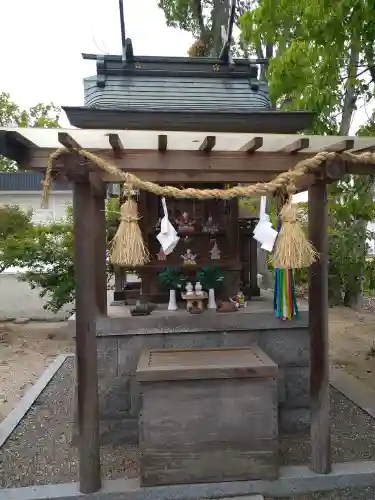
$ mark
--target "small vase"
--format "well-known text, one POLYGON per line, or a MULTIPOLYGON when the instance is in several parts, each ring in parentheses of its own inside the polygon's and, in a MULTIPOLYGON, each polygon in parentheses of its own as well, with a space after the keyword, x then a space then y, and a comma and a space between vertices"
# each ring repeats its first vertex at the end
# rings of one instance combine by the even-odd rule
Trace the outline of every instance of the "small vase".
POLYGON ((196 282, 195 289, 195 293, 197 296, 202 295, 202 286, 200 282, 198 282, 200 281, 196 282))
POLYGON ((215 292, 213 288, 210 288, 208 294, 208 309, 216 309, 215 292))
POLYGON ((168 310, 170 310, 174 311, 178 309, 176 299, 176 290, 172 289, 169 292, 169 297, 168 310))

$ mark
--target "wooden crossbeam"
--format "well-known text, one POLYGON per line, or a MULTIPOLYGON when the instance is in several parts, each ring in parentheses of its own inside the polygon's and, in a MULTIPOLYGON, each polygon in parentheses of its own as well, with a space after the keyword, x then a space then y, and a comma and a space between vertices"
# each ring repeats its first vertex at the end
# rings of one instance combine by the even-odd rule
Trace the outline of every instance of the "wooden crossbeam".
POLYGON ((117 158, 121 156, 124 149, 122 142, 118 134, 114 133, 109 133, 108 136, 109 142, 114 154, 117 158))
POLYGON ((82 148, 69 133, 65 132, 58 132, 58 140, 62 145, 68 149, 76 149, 78 150, 82 149, 82 148))
POLYGON ((335 161, 333 162, 325 163, 322 170, 322 178, 326 179, 328 181, 326 182, 331 182, 339 180, 343 178, 346 172, 346 162, 339 161, 335 161))
POLYGON ((214 147, 216 143, 216 136, 206 136, 206 137, 202 143, 199 147, 199 151, 210 152, 214 147))
POLYGON ((263 146, 263 137, 258 136, 253 138, 240 148, 240 151, 243 151, 248 153, 252 153, 259 149, 263 146))
POLYGON ((168 140, 168 136, 165 134, 161 134, 159 135, 158 136, 158 150, 161 152, 165 152, 167 149, 168 140))
POLYGON ((355 141, 352 139, 347 139, 340 142, 332 144, 333 145, 328 146, 323 149, 324 151, 335 152, 339 153, 348 150, 353 149, 355 141))
MULTIPOLYGON (((288 155, 277 152, 267 152, 259 151, 254 155, 250 155, 246 152, 242 151, 223 152, 214 150, 208 155, 198 150, 184 151, 169 150, 167 155, 161 155, 158 151, 150 150, 126 150, 126 158, 113 158, 113 150, 104 150, 96 153, 100 157, 110 162, 118 168, 127 171, 135 173, 142 171, 180 171, 193 172, 197 173, 203 178, 207 171, 219 171, 227 175, 234 172, 251 173, 269 172, 273 176, 286 171, 295 166, 296 160, 293 155, 288 155)), ((50 150, 30 149, 30 154, 28 168, 44 170, 50 150)), ((299 159, 311 158, 311 154, 300 152, 299 159)), ((56 163, 56 169, 58 169, 62 161, 56 163)))
POLYGON ((289 154, 294 154, 300 151, 309 147, 310 143, 309 139, 307 138, 302 138, 298 139, 292 143, 287 145, 279 151, 281 152, 289 154))
POLYGON ((8 131, 6 135, 7 141, 29 148, 36 147, 34 148, 38 147, 35 143, 20 133, 15 131, 8 131))
POLYGON ((351 151, 355 154, 359 154, 365 152, 375 152, 375 144, 363 148, 357 149, 356 149, 353 151, 351 151))

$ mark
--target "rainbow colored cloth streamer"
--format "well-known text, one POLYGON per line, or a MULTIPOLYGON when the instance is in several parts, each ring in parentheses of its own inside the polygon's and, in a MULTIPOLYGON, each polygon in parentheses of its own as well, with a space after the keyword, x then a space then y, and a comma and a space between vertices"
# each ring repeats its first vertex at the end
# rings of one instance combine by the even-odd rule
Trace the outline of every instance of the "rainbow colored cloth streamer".
POLYGON ((274 305, 274 308, 276 312, 276 317, 282 320, 290 320, 294 317, 298 318, 299 312, 296 298, 294 274, 294 271, 290 269, 275 269, 274 305))
MULTIPOLYGON (((290 320, 294 317, 298 318, 299 313, 296 296, 295 286, 294 271, 291 269, 285 269, 275 268, 275 275, 274 298, 274 308, 276 312, 276 317, 282 320, 290 320)), ((277 231, 280 232, 281 226, 280 224, 277 231)))

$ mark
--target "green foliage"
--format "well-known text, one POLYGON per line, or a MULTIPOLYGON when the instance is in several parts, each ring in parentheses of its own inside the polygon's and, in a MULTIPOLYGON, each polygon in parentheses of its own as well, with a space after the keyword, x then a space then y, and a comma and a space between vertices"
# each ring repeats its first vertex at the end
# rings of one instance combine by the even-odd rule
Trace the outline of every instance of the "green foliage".
MULTIPOLYGON (((359 105, 365 106, 374 100, 375 65, 375 4, 373 0, 246 0, 238 3, 239 22, 242 54, 271 58, 266 72, 261 75, 268 80, 272 104, 286 110, 306 110, 315 112, 315 119, 311 128, 306 133, 325 135, 348 135, 352 118, 359 105)), ((329 269, 331 294, 350 296, 358 293, 362 286, 362 278, 368 268, 366 257, 367 221, 374 221, 373 181, 371 177, 351 176, 330 188, 329 269)), ((198 13, 197 5, 203 7, 205 30, 210 32, 215 24, 215 0, 160 0, 159 5, 164 10, 168 23, 189 31, 197 38, 201 38, 202 28, 198 13)), ((359 136, 375 136, 375 114, 357 130, 359 136)), ((252 201, 241 200, 240 207, 252 209, 252 201)), ((272 222, 276 222, 276 212, 273 206, 270 211, 272 222)), ((305 272, 297 274, 297 280, 304 281, 307 277, 305 272)))
MULTIPOLYGON (((210 7, 210 1, 182 0, 159 0, 158 5, 164 12, 168 26, 181 29, 192 33, 195 38, 200 38, 202 34, 201 29, 202 23, 201 14, 202 10, 210 7)), ((205 25, 209 30, 209 25, 205 25)))
POLYGON ((363 278, 365 273, 368 250, 366 239, 370 237, 367 227, 367 223, 375 219, 375 204, 373 200, 373 189, 374 179, 370 176, 350 176, 330 188, 329 209, 330 221, 329 230, 329 287, 331 303, 335 304, 341 301, 341 295, 344 294, 347 305, 349 305, 353 297, 361 292, 363 278))
POLYGON ((158 280, 161 287, 166 290, 170 290, 183 289, 187 281, 186 277, 180 269, 176 268, 165 268, 158 276, 158 280))
POLYGON ((219 267, 214 265, 210 266, 206 266, 201 270, 197 272, 196 280, 202 284, 203 289, 207 290, 211 289, 218 290, 222 286, 224 279, 224 275, 219 267))
POLYGON ((366 260, 366 263, 364 275, 364 288, 365 292, 372 294, 375 289, 375 257, 371 257, 366 260))
MULTIPOLYGON (((2 92, 4 93, 0 93, 0 127, 18 127, 55 128, 59 128, 59 117, 61 112, 60 108, 52 103, 46 105, 41 103, 31 107, 27 110, 20 108, 16 103, 12 101, 9 94, 2 92)), ((12 171, 17 170, 17 165, 13 162, 0 156, 0 171, 12 171)))
MULTIPOLYGON (((0 271, 12 266, 19 267, 24 270, 21 279, 29 283, 32 288, 41 288, 40 295, 46 299, 45 309, 56 312, 65 305, 74 302, 75 294, 74 249, 74 241, 72 208, 68 206, 66 219, 48 224, 36 225, 31 224, 31 214, 25 214, 17 207, 3 207, 0 211, 0 271)), ((116 230, 119 210, 119 202, 118 198, 111 198, 107 204, 106 216, 107 224, 107 240, 112 238, 116 230)), ((107 269, 108 280, 113 271, 109 263, 107 269)))
POLYGON ((359 127, 357 134, 359 136, 375 136, 375 112, 373 112, 371 116, 365 124, 359 127))
POLYGON ((20 239, 27 238, 32 227, 31 218, 32 214, 23 212, 18 206, 7 205, 0 207, 0 272, 9 267, 19 265, 18 258, 20 254, 17 247, 17 241, 20 239))
POLYGON ((181 29, 189 32, 193 35, 195 42, 189 50, 189 56, 203 56, 214 55, 218 56, 222 45, 221 38, 221 24, 227 25, 229 13, 229 2, 210 0, 158 0, 158 5, 164 12, 167 24, 169 26, 181 29))
POLYGON ((243 38, 256 54, 258 47, 268 44, 272 45, 274 56, 269 65, 268 76, 272 100, 287 109, 311 110, 317 113, 312 132, 323 134, 336 134, 341 130, 338 118, 343 116, 344 106, 354 112, 358 96, 367 101, 373 97, 373 82, 369 81, 369 75, 373 81, 375 73, 374 60, 374 44, 375 26, 370 20, 375 14, 375 3, 368 0, 359 0, 355 3, 351 0, 260 0, 256 7, 246 12, 240 20, 243 38), (350 102, 345 99, 348 89, 352 90, 350 102))
MULTIPOLYGON (((257 5, 242 16, 240 23, 243 38, 255 53, 261 47, 271 44, 274 57, 270 62, 267 74, 272 102, 285 109, 314 111, 316 115, 312 128, 308 132, 318 134, 348 134, 352 117, 360 100, 366 104, 374 98, 375 64, 374 52, 375 28, 370 20, 375 13, 375 5, 373 1, 329 0, 260 0, 257 5)), ((330 188, 329 284, 330 294, 333 303, 340 301, 343 293, 348 306, 352 298, 361 291, 363 277, 366 267, 366 253, 367 222, 374 220, 373 181, 371 177, 351 176, 330 188)), ((373 119, 359 129, 359 135, 374 135, 375 128, 373 119)), ((297 281, 307 279, 304 274, 297 277, 297 281)))
POLYGON ((18 247, 23 252, 19 257, 22 263, 21 267, 26 268, 21 280, 28 282, 32 289, 37 288, 41 289, 40 296, 47 299, 46 305, 46 309, 56 312, 65 305, 74 301, 75 295, 75 277, 73 255, 74 257, 74 244, 72 218, 69 214, 67 220, 55 222, 47 225, 35 226, 27 239, 23 241, 24 247, 18 247))

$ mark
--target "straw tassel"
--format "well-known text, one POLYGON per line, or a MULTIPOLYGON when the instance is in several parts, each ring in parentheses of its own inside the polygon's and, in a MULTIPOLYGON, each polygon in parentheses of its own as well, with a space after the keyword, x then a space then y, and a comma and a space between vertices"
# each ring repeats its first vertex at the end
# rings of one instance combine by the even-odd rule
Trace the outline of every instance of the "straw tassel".
POLYGON ((281 223, 280 231, 275 244, 275 248, 272 261, 275 268, 286 269, 294 269, 308 267, 316 261, 318 255, 312 244, 307 238, 297 218, 297 206, 292 204, 290 198, 282 208, 279 215, 281 223))
POLYGON ((60 148, 50 155, 47 162, 45 178, 41 183, 42 185, 41 208, 45 209, 49 209, 49 200, 52 188, 52 175, 53 163, 55 159, 59 158, 62 153, 67 152, 66 148, 60 148))
POLYGON ((52 187, 52 166, 54 157, 51 155, 48 160, 46 171, 45 179, 41 181, 42 187, 41 208, 44 209, 48 209, 49 207, 49 200, 52 187))
POLYGON ((141 230, 138 223, 140 218, 138 214, 137 205, 133 199, 129 196, 127 200, 121 205, 120 223, 116 233, 111 243, 109 252, 110 256, 110 260, 112 264, 122 267, 131 267, 142 266, 150 261, 150 255, 144 242, 141 230))

